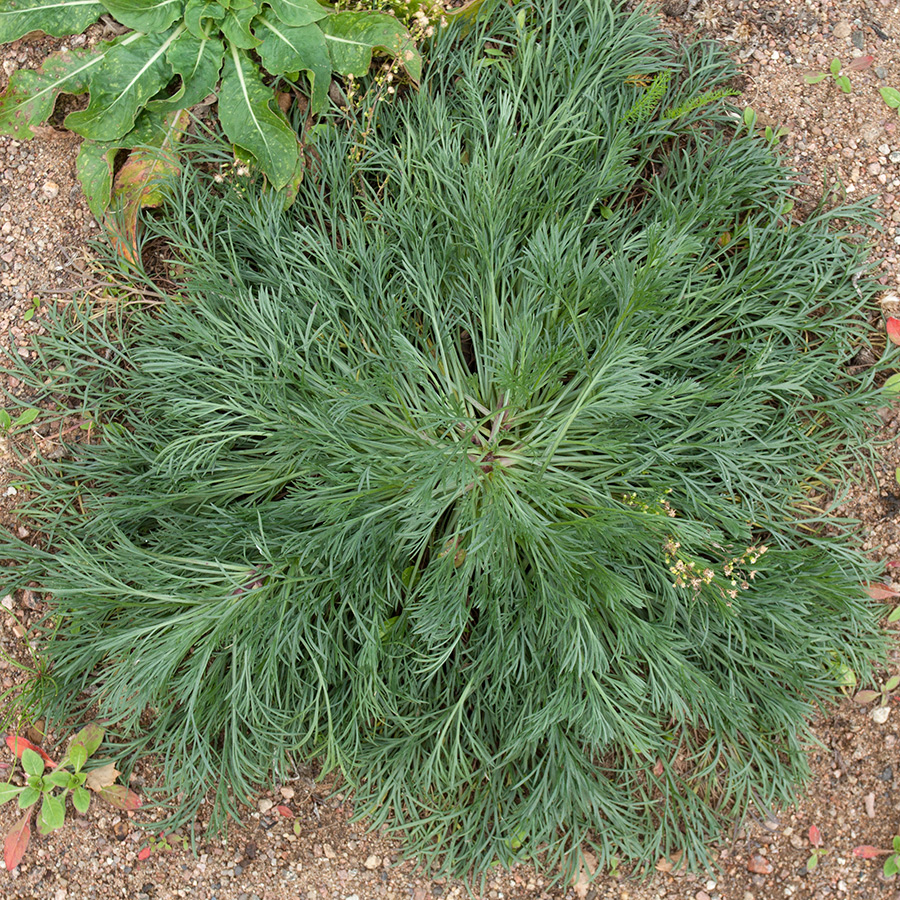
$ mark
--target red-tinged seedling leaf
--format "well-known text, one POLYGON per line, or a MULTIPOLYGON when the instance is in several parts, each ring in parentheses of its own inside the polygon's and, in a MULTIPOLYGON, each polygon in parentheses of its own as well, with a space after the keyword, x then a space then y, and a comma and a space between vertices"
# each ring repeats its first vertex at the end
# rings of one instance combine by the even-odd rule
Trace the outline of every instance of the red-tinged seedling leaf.
POLYGON ((98 792, 99 796, 117 808, 127 811, 132 811, 141 808, 142 804, 141 798, 134 792, 122 785, 110 785, 100 789, 98 792))
POLYGON ((8 832, 5 842, 4 851, 4 860, 7 871, 11 872, 19 863, 23 857, 31 837, 30 821, 31 817, 31 810, 8 832))
POLYGON ((819 847, 822 846, 822 839, 820 831, 816 825, 810 826, 808 834, 810 843, 815 847, 819 847))
POLYGON ((854 848, 852 852, 854 856, 865 859, 874 859, 891 851, 885 851, 870 845, 862 845, 854 848))
POLYGON ((872 690, 859 691, 853 698, 854 702, 864 705, 875 701, 881 696, 880 692, 872 690))
POLYGON ((868 69, 873 63, 875 58, 871 55, 863 55, 852 60, 847 64, 846 69, 859 72, 868 69))
POLYGON ((288 806, 284 805, 278 805, 276 808, 279 813, 283 816, 289 818, 294 818, 294 813, 288 806))
POLYGON ((900 345, 900 319, 892 316, 887 318, 886 323, 886 328, 887 334, 891 342, 896 345, 900 345))
POLYGON ((143 861, 149 858, 152 852, 150 847, 146 846, 138 853, 137 858, 138 860, 143 861))
POLYGON ((22 753, 27 749, 33 750, 42 758, 47 765, 54 767, 57 765, 44 750, 22 737, 10 734, 6 739, 7 745, 16 756, 21 759, 22 753))
POLYGON ((898 592, 881 583, 873 583, 865 586, 865 591, 872 599, 879 600, 883 600, 895 597, 900 596, 898 592))

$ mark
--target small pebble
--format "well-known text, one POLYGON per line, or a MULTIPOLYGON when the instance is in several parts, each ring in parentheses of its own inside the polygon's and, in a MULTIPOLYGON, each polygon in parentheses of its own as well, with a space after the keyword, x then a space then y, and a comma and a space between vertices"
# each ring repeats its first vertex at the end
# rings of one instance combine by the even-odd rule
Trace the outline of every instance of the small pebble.
POLYGON ((42 188, 42 193, 46 198, 51 200, 56 198, 59 193, 59 185, 52 181, 46 181, 42 188))

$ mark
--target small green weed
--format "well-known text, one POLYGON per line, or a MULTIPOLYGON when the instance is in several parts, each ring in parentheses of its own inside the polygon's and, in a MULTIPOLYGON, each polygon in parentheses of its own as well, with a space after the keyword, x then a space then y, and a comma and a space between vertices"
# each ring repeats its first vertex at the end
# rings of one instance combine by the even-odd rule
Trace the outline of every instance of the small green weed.
POLYGON ((0 429, 10 432, 15 431, 28 425, 34 422, 40 414, 41 410, 35 407, 31 407, 26 409, 15 418, 12 417, 7 409, 0 409, 0 429))
POLYGON ((828 850, 823 847, 823 843, 820 831, 816 825, 812 825, 809 829, 808 835, 811 847, 812 847, 811 854, 807 861, 806 866, 807 871, 811 872, 817 867, 822 857, 828 853, 828 850))
POLYGON ((39 298, 35 297, 23 315, 23 321, 27 322, 31 320, 40 309, 41 302, 39 298))
POLYGON ((857 857, 865 859, 872 859, 884 856, 886 857, 883 867, 883 873, 886 878, 892 877, 900 872, 900 834, 892 839, 892 849, 883 849, 870 845, 863 845, 855 847, 852 853, 857 857))
POLYGON ((859 72, 869 68, 874 60, 873 56, 861 56, 854 59, 844 68, 839 58, 833 59, 827 72, 822 72, 811 75, 804 76, 805 82, 810 85, 818 84, 830 76, 841 91, 846 94, 851 94, 853 89, 850 79, 844 72, 849 71, 859 72))
POLYGON ((899 116, 900 114, 900 91, 893 87, 886 87, 880 89, 881 96, 885 103, 892 109, 897 110, 899 116))
MULTIPOLYGON (((763 132, 766 141, 774 145, 780 143, 781 138, 789 134, 788 129, 783 126, 774 128, 770 125, 765 125, 763 132)), ((758 115, 752 107, 748 106, 744 108, 742 119, 748 130, 752 133, 756 128, 758 121, 758 115)))
POLYGON ((19 809, 25 813, 8 833, 5 840, 4 858, 7 871, 12 871, 22 859, 31 838, 31 822, 36 805, 41 801, 37 822, 37 830, 40 835, 46 835, 61 828, 65 821, 66 801, 70 793, 73 807, 82 815, 88 811, 92 790, 113 805, 125 810, 133 810, 142 806, 139 796, 122 785, 114 784, 119 773, 111 762, 85 771, 84 766, 102 744, 104 732, 97 724, 89 724, 75 735, 62 762, 56 764, 47 753, 23 737, 12 735, 7 736, 6 744, 21 761, 24 778, 24 785, 15 785, 10 781, 0 784, 0 805, 17 798, 19 809))

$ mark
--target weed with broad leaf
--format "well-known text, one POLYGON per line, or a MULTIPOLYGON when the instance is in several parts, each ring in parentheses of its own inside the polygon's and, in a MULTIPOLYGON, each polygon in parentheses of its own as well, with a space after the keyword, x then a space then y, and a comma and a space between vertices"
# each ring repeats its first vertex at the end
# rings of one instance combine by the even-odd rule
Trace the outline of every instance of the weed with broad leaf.
POLYGON ((899 116, 900 114, 900 90, 892 87, 880 88, 880 93, 882 98, 889 108, 897 110, 899 116))
POLYGON ((828 850, 823 847, 823 840, 819 829, 815 824, 809 827, 808 836, 811 847, 811 854, 807 861, 806 866, 807 871, 811 872, 817 867, 822 857, 828 853, 828 850))
POLYGON ((844 68, 839 58, 834 58, 830 64, 828 72, 822 72, 810 75, 804 76, 805 82, 810 85, 818 84, 830 76, 841 91, 846 94, 852 93, 853 88, 849 78, 844 72, 849 71, 860 72, 870 67, 874 60, 873 56, 861 56, 854 59, 844 68))
POLYGON ((900 834, 892 839, 892 849, 883 849, 868 845, 857 846, 853 851, 854 856, 865 859, 872 859, 883 856, 887 857, 883 866, 883 873, 886 878, 896 875, 900 870, 900 834))
POLYGON ((20 809, 24 814, 8 833, 5 840, 4 859, 7 871, 11 871, 21 862, 31 837, 31 823, 35 807, 40 802, 36 828, 39 834, 46 835, 62 827, 65 820, 66 801, 70 794, 74 808, 83 815, 89 809, 92 791, 113 805, 124 810, 135 810, 141 806, 141 798, 125 786, 114 784, 119 773, 110 762, 85 771, 84 766, 100 746, 105 732, 95 724, 89 724, 74 736, 62 761, 58 764, 42 749, 24 738, 13 734, 7 737, 6 744, 21 762, 24 783, 20 785, 11 782, 15 769, 10 769, 10 780, 0 785, 0 805, 16 798, 20 809))

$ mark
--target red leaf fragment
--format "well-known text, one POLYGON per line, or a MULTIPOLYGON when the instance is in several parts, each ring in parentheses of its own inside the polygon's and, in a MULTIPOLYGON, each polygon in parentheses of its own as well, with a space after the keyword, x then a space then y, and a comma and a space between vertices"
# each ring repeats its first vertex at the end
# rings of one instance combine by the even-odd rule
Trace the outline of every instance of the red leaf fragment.
POLYGON ((7 871, 12 871, 19 863, 23 857, 31 837, 30 821, 32 813, 30 808, 25 815, 8 833, 5 841, 4 852, 4 860, 7 871))
POLYGON ((16 757, 21 759, 24 750, 30 749, 39 754, 46 764, 54 768, 57 765, 46 752, 25 738, 11 734, 6 737, 7 746, 14 753, 16 757))
POLYGON ((893 317, 888 317, 886 323, 886 328, 887 334, 892 343, 896 345, 900 345, 900 319, 893 317))
MULTIPOLYGON (((873 583, 865 586, 865 591, 872 599, 879 600, 883 600, 900 596, 900 593, 881 583, 873 583)), ((900 320, 897 320, 899 325, 900 320)))
POLYGON ((820 830, 816 825, 810 826, 808 834, 809 840, 813 847, 818 847, 822 846, 822 840, 820 830))
POLYGON ((276 810, 283 816, 289 818, 294 818, 294 813, 288 806, 284 805, 277 805, 276 810))
POLYGON ((853 71, 863 71, 869 68, 873 64, 875 57, 871 55, 864 55, 851 60, 845 67, 845 69, 853 71))
POLYGON ((872 859, 889 853, 892 851, 882 850, 870 845, 862 845, 854 848, 852 852, 854 856, 865 859, 872 859))
POLYGON ((765 857, 757 854, 750 858, 746 868, 752 873, 764 875, 771 874, 773 867, 765 857))
POLYGON ((654 775, 658 777, 662 776, 664 769, 664 765, 662 760, 658 759, 655 765, 652 770, 654 775))
POLYGON ((137 855, 137 860, 143 861, 147 859, 151 854, 151 849, 149 846, 145 846, 137 855))
POLYGON ((97 793, 105 800, 117 808, 128 811, 132 811, 138 809, 142 806, 142 799, 134 792, 122 785, 110 785, 101 788, 97 793))

